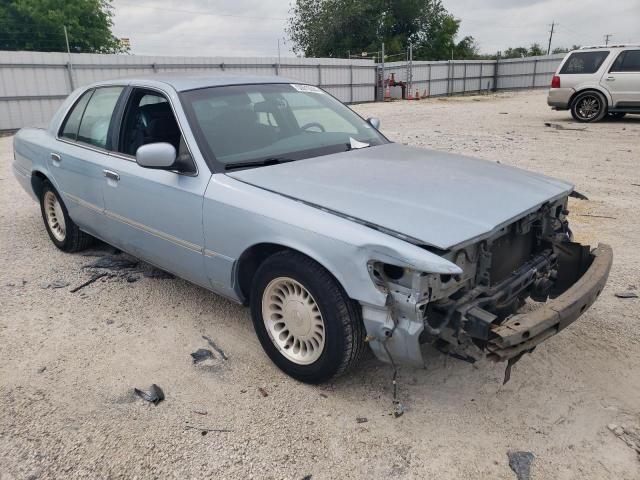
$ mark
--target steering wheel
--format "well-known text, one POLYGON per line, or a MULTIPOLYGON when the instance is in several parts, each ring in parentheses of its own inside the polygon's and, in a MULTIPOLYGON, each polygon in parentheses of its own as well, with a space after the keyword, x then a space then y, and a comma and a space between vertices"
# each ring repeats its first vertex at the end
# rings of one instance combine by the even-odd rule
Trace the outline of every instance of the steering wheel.
POLYGON ((321 132, 326 132, 324 126, 317 122, 311 122, 299 127, 303 130, 306 130, 310 128, 316 127, 320 129, 321 132))

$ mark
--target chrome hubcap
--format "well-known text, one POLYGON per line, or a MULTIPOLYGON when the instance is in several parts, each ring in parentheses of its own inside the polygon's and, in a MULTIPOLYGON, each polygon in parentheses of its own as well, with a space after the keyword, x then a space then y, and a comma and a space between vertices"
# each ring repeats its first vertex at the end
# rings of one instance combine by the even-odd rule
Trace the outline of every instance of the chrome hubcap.
POLYGON ((586 119, 590 119, 595 117, 600 111, 600 101, 595 97, 588 96, 584 98, 580 103, 578 107, 578 112, 580 116, 586 119))
POLYGON ((289 360, 297 364, 306 365, 313 363, 320 357, 323 351, 325 342, 325 328, 323 319, 316 301, 304 286, 298 282, 288 277, 278 277, 270 282, 264 291, 262 301, 262 315, 265 326, 272 341, 282 355, 289 360))
POLYGON ((44 210, 47 223, 49 228, 56 240, 61 242, 65 240, 66 234, 66 225, 62 208, 55 194, 50 191, 46 191, 44 199, 44 210))

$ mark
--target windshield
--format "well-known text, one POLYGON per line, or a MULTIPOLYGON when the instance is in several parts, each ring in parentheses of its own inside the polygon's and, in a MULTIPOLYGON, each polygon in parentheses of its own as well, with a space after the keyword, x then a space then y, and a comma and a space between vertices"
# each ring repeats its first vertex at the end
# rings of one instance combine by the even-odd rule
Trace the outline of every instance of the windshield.
POLYGON ((241 167, 245 164, 257 165, 296 160, 383 144, 388 142, 377 130, 332 96, 315 86, 290 84, 258 84, 207 88, 184 92, 181 96, 191 127, 205 156, 219 167, 226 169, 241 167))

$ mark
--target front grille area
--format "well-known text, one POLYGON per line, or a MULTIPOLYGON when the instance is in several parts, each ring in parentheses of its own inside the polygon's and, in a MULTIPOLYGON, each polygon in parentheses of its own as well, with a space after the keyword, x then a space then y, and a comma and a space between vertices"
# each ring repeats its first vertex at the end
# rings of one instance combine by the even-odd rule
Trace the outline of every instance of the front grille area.
POLYGON ((490 285, 494 285, 503 280, 513 273, 513 272, 532 258, 535 252, 535 235, 532 228, 526 234, 517 234, 515 228, 511 228, 509 232, 496 240, 492 243, 490 251, 491 255, 491 266, 489 270, 490 285))

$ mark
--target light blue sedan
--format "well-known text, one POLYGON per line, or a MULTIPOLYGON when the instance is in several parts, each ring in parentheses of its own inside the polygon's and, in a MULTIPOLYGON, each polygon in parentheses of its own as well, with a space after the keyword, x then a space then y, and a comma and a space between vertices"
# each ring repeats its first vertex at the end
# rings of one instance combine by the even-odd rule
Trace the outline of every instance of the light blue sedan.
POLYGON ((152 77, 101 82, 75 91, 55 115, 48 129, 22 129, 15 137, 14 173, 19 182, 40 203, 45 226, 54 245, 68 253, 83 249, 96 238, 229 299, 250 305, 255 330, 268 356, 286 373, 304 382, 320 383, 354 366, 367 344, 382 361, 422 366, 421 345, 430 344, 450 355, 471 361, 487 357, 512 363, 575 320, 595 301, 605 284, 613 258, 606 244, 594 249, 573 242, 567 219, 567 198, 574 189, 569 183, 495 163, 391 143, 379 132, 377 119, 364 120, 320 88, 277 77, 156 75, 152 77), (546 303, 523 314, 521 306, 530 299, 546 303))

